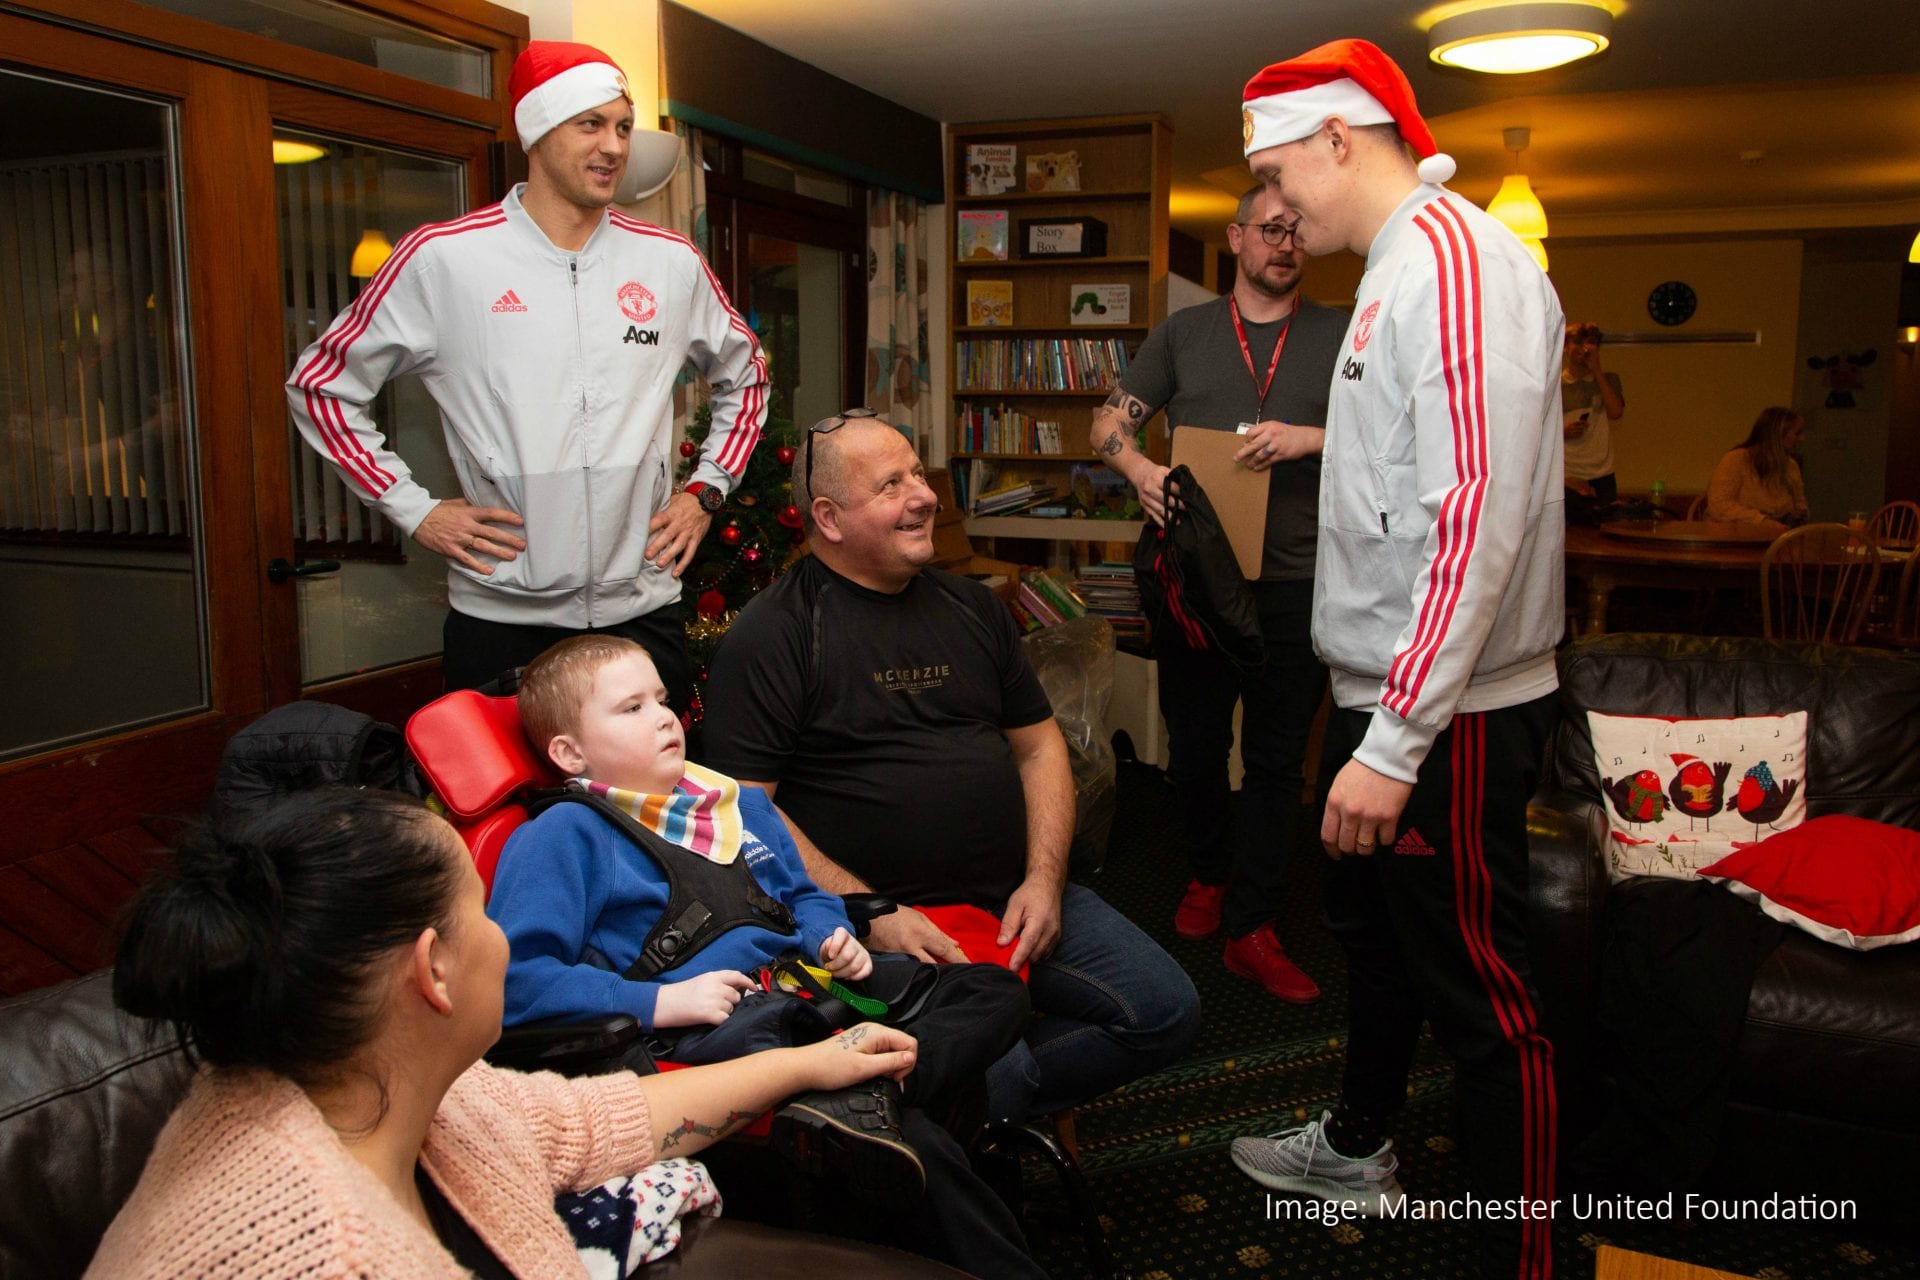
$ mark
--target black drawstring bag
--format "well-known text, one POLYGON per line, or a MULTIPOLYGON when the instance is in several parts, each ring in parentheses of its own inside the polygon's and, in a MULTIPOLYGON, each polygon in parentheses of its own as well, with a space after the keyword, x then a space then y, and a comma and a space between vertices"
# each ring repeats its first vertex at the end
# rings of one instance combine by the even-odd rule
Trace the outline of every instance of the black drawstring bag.
POLYGON ((1163 627, 1193 650, 1218 652, 1243 670, 1256 670, 1264 664, 1264 646, 1255 600, 1212 504, 1184 464, 1168 472, 1165 505, 1168 523, 1164 528, 1148 521, 1135 548, 1133 562, 1145 612, 1156 633, 1163 627))

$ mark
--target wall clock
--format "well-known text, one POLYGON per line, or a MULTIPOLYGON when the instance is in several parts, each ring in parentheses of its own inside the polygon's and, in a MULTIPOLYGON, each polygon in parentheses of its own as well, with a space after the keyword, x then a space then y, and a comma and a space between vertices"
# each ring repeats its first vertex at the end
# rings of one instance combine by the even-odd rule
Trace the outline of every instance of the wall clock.
POLYGON ((1670 280, 1655 286, 1649 294, 1647 306, 1651 319, 1664 326, 1676 326, 1684 323, 1694 315, 1698 299, 1692 287, 1682 281, 1670 280))

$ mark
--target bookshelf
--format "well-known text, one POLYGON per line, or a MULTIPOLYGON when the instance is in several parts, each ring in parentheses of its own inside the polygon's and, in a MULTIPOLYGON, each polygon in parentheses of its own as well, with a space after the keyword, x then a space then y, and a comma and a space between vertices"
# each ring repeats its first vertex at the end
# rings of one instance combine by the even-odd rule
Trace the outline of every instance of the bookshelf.
MULTIPOLYGON (((1110 392, 1117 371, 1166 313, 1171 130, 1161 116, 1141 115, 960 124, 950 127, 949 198, 949 288, 953 394, 948 419, 949 465, 966 502, 968 531, 980 536, 1052 543, 1120 542, 1138 538, 1139 521, 975 513, 972 508, 982 489, 1029 483, 1054 489, 1050 506, 1075 506, 1074 467, 1104 472, 1086 442, 1094 412, 1110 392), (1104 252, 1086 257, 1028 255, 1021 231, 1022 221, 1090 219, 1104 225, 1104 252), (1012 189, 992 194, 967 194, 970 147, 1013 148, 1012 189), (1128 305, 1125 323, 1075 323, 1076 294, 1084 299, 1086 285, 1127 286, 1128 305), (1064 153, 1077 156, 1080 190, 1028 191, 1027 159, 1064 153), (1006 213, 1006 259, 960 258, 980 215, 1006 213), (982 307, 969 313, 969 285, 990 282, 982 307), (1001 315, 1006 323, 980 323, 984 313, 1001 315)), ((1148 451, 1165 458, 1164 428, 1155 426, 1148 451)))

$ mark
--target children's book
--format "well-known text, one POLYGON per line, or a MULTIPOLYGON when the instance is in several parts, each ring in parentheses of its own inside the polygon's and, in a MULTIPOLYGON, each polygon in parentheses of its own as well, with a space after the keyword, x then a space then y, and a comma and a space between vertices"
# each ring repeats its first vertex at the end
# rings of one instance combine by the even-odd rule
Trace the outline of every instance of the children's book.
POLYGON ((961 261, 1007 260, 1009 239, 1007 210, 960 210, 957 215, 957 256, 961 261))
POLYGON ((1016 185, 1016 144, 969 144, 966 153, 965 194, 971 196, 994 195, 1012 191, 1016 185))
POLYGON ((1012 282, 1008 280, 968 280, 967 285, 967 324, 974 326, 1004 326, 1013 324, 1013 305, 1012 282))
POLYGON ((1122 325, 1130 323, 1130 286, 1126 284, 1074 283, 1068 286, 1070 322, 1075 325, 1122 325))

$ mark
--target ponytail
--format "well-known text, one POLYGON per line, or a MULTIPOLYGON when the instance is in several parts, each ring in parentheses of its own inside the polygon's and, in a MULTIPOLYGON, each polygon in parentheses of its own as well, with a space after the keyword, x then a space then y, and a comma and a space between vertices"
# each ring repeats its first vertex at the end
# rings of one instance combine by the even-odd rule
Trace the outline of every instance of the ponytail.
POLYGON ((113 982, 115 1001, 130 1014, 171 1023, 190 1051, 218 1065, 268 1068, 304 1084, 317 1078, 372 1037, 376 1006, 366 986, 375 963, 431 926, 446 928, 460 871, 451 830, 410 797, 380 791, 328 788, 289 795, 230 835, 203 826, 181 843, 171 869, 144 888, 131 910, 118 953, 113 982))

